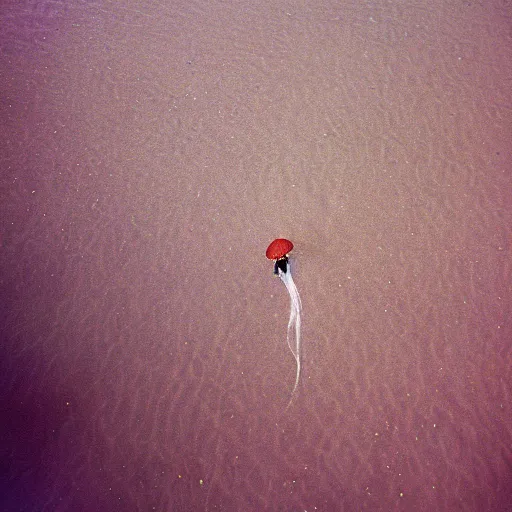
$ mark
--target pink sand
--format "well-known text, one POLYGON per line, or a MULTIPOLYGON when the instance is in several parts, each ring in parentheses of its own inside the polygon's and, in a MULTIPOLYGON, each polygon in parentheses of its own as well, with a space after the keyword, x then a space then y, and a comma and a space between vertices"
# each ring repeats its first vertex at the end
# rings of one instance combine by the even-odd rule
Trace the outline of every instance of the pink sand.
POLYGON ((1 308, 0 383, 2 477, 0 507, 2 511, 416 511, 506 511, 512 502, 511 340, 512 154, 510 7, 509 2, 398 2, 146 1, 45 1, 4 3, 0 13, 1 81, 1 308), (293 240, 293 275, 303 301, 303 371, 298 397, 284 414, 295 377, 295 362, 285 342, 290 300, 264 253, 269 242, 278 236, 293 240))

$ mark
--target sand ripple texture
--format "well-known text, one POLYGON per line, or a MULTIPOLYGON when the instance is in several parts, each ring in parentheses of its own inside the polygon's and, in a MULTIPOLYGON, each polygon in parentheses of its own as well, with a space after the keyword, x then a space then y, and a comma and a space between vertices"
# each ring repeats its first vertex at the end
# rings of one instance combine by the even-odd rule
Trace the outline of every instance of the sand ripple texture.
POLYGON ((507 1, 469 2, 251 1, 45 0, 3 3, 0 14, 1 146, 0 205, 1 324, 0 383, 2 477, 0 509, 4 511, 365 511, 506 511, 512 502, 511 325, 511 27, 512 5, 507 1), (291 266, 302 301, 302 372, 297 396, 285 412, 297 367, 285 341, 290 301, 264 252, 269 242, 280 236, 294 241, 291 266))

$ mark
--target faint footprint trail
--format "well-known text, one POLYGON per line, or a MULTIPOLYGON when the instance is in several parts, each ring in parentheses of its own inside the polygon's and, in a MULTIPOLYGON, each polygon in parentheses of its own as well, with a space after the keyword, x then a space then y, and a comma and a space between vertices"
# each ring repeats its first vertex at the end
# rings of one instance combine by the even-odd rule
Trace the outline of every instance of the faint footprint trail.
POLYGON ((287 331, 287 343, 296 361, 296 378, 289 402, 285 410, 290 406, 295 396, 299 385, 301 366, 301 350, 300 339, 301 317, 302 306, 300 296, 292 277, 288 258, 288 254, 293 248, 292 242, 286 239, 275 239, 268 247, 266 253, 267 258, 275 261, 274 268, 274 272, 282 281, 286 287, 290 296, 290 316, 287 331))

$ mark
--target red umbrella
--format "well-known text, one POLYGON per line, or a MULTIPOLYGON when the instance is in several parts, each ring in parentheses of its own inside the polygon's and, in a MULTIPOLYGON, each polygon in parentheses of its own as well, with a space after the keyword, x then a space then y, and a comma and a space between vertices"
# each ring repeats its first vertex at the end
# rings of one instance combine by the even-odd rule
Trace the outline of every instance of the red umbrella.
POLYGON ((288 254, 293 248, 293 243, 287 239, 279 238, 270 243, 266 251, 266 258, 273 260, 278 260, 282 258, 288 254))

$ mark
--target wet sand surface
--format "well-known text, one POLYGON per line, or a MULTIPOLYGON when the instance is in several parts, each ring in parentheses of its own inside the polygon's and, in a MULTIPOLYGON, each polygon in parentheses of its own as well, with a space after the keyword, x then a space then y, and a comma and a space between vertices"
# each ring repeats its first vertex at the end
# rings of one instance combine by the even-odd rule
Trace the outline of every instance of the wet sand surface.
POLYGON ((175 1, 44 1, 3 3, 0 18, 1 75, 1 342, 0 346, 1 472, 1 511, 506 511, 512 504, 511 324, 512 6, 508 1, 473 2, 175 1), (285 342, 290 299, 265 256, 266 245, 277 236, 293 240, 292 271, 303 302, 303 372, 298 396, 285 413, 295 377, 295 362, 285 342))

